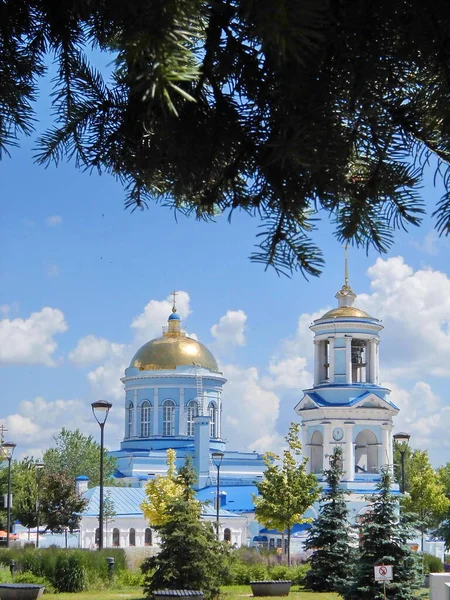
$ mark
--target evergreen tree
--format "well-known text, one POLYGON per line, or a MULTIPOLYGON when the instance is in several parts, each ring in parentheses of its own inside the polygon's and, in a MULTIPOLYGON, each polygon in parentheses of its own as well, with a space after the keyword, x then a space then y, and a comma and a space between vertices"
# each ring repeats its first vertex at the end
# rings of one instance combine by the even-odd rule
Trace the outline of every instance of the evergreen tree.
POLYGON ((145 561, 141 567, 144 574, 144 591, 150 599, 154 591, 164 589, 178 589, 201 590, 207 600, 218 597, 227 568, 228 551, 224 544, 217 541, 215 532, 211 524, 201 520, 201 504, 196 500, 191 486, 195 479, 195 473, 188 461, 178 474, 178 480, 183 486, 183 494, 174 496, 167 504, 166 517, 161 524, 154 527, 159 534, 161 540, 159 553, 145 561))
POLYGON ((335 447, 334 451, 330 458, 330 468, 324 472, 324 478, 328 485, 323 491, 320 502, 320 513, 318 518, 311 528, 305 546, 306 550, 314 550, 310 560, 310 569, 306 575, 306 587, 311 590, 323 592, 332 591, 341 591, 352 575, 352 566, 355 556, 351 543, 351 530, 348 518, 348 506, 346 500, 346 491, 339 485, 343 474, 342 462, 343 452, 341 447, 335 447))
POLYGON ((383 585, 374 580, 374 567, 378 565, 393 565, 393 581, 386 584, 386 598, 398 600, 414 600, 419 578, 419 556, 411 550, 408 542, 414 537, 414 527, 410 516, 405 513, 399 514, 398 500, 391 492, 392 478, 391 473, 385 469, 377 486, 377 493, 367 498, 369 502, 368 510, 364 515, 359 529, 360 533, 360 540, 359 557, 356 563, 354 579, 344 590, 343 595, 346 600, 383 600, 383 585))

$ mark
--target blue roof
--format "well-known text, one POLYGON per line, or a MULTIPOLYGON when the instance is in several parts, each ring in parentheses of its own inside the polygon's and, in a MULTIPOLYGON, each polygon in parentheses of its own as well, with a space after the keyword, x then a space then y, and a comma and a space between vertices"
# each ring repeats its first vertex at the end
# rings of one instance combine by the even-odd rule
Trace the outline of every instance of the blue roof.
MULTIPOLYGON (((306 394, 320 407, 343 407, 352 406, 372 394, 376 396, 388 404, 397 409, 399 408, 392 402, 386 399, 381 397, 373 390, 367 391, 357 396, 350 401, 340 402, 330 402, 326 400, 316 392, 312 391, 305 390, 306 394)), ((342 384, 341 387, 347 387, 351 384, 342 384)), ((338 385, 326 386, 329 387, 339 387, 338 385)))
MULTIPOLYGON (((258 491, 255 485, 220 485, 220 491, 222 494, 226 494, 226 502, 223 506, 228 511, 235 513, 239 513, 254 512, 254 505, 252 499, 252 494, 257 494, 258 491)), ((209 501, 213 503, 217 489, 216 486, 208 486, 198 491, 197 496, 198 499, 204 502, 209 501)))
POLYGON ((90 479, 89 477, 84 475, 80 475, 80 476, 75 477, 75 481, 90 481, 90 479))
POLYGON ((174 320, 181 320, 178 314, 176 313, 172 313, 169 317, 168 319, 169 321, 174 320))
MULTIPOLYGON (((104 497, 110 499, 113 504, 116 516, 130 516, 143 517, 143 513, 140 507, 141 503, 146 499, 145 490, 139 487, 116 487, 104 486, 104 497)), ((99 509, 99 501, 100 487, 92 487, 83 496, 88 500, 88 504, 82 515, 90 517, 97 517, 99 509)), ((216 516, 216 509, 211 505, 202 506, 202 516, 216 516)), ((231 512, 223 508, 218 511, 221 518, 236 516, 231 512)))
MULTIPOLYGON (((299 524, 295 524, 291 529, 291 537, 297 537, 303 533, 311 527, 311 523, 303 523, 299 524)), ((259 533, 261 534, 276 535, 280 535, 283 533, 276 529, 272 529, 262 528, 259 533)), ((287 528, 284 532, 284 534, 287 534, 287 528)))

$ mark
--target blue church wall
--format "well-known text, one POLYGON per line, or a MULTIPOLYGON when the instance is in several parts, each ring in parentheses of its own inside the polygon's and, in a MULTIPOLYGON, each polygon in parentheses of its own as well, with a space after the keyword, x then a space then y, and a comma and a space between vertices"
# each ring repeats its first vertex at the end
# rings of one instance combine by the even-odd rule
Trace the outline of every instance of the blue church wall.
MULTIPOLYGON (((334 366, 335 377, 342 375, 345 377, 346 365, 346 355, 344 351, 338 350, 340 351, 335 352, 335 368, 334 366)), ((345 383, 345 378, 343 382, 345 383)))
POLYGON ((137 390, 137 394, 138 404, 139 406, 141 404, 143 400, 149 400, 153 405, 154 397, 154 389, 151 389, 147 388, 145 389, 141 389, 137 390))
POLYGON ((353 441, 356 441, 356 437, 360 432, 368 430, 373 432, 376 435, 378 443, 382 442, 381 441, 381 426, 379 425, 370 425, 366 424, 368 425, 355 425, 353 428, 353 441))

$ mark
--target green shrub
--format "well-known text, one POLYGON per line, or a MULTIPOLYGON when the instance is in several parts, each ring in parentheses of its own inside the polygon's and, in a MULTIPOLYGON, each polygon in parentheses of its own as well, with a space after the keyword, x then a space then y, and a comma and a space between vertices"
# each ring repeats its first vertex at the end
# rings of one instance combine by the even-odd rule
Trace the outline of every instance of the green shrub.
POLYGON ((37 576, 32 573, 28 571, 23 572, 18 574, 14 576, 14 583, 24 583, 35 584, 45 586, 45 591, 48 593, 54 593, 54 587, 50 581, 46 578, 37 576))
POLYGON ((432 573, 439 573, 444 571, 444 566, 442 561, 440 558, 427 553, 422 553, 423 567, 423 571, 425 574, 432 573))
POLYGON ((4 566, 0 567, 0 583, 8 583, 12 582, 12 577, 9 568, 3 567, 4 566))
POLYGON ((52 582, 57 592, 79 592, 84 590, 86 585, 86 577, 84 568, 82 562, 78 556, 72 553, 67 553, 66 555, 60 554, 56 561, 54 576, 52 582))
POLYGON ((269 579, 274 580, 291 580, 292 569, 286 565, 278 565, 270 568, 269 573, 269 579))
POLYGON ((128 570, 121 570, 115 579, 114 583, 120 586, 125 587, 139 587, 143 585, 143 576, 140 572, 128 570))

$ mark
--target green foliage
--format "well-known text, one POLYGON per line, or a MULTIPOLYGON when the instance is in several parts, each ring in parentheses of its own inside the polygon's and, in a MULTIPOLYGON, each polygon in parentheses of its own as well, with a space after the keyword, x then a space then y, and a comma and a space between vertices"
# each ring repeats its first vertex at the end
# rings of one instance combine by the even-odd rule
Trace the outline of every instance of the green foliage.
POLYGON ((43 577, 38 576, 28 571, 25 571, 20 573, 15 574, 13 579, 14 583, 25 583, 34 584, 38 585, 45 586, 45 593, 54 593, 55 589, 51 581, 43 577))
POLYGON ((280 464, 280 457, 270 453, 265 455, 264 460, 266 468, 262 480, 255 482, 259 495, 253 495, 253 500, 255 507, 255 515, 258 521, 267 527, 273 529, 277 529, 281 532, 287 531, 288 549, 288 561, 290 565, 290 535, 292 527, 297 523, 302 523, 306 521, 302 516, 318 497, 320 492, 316 477, 312 474, 306 474, 306 458, 301 458, 301 444, 299 440, 299 425, 292 422, 286 440, 288 447, 283 453, 283 457, 280 464))
MULTIPOLYGON (((86 436, 79 430, 71 431, 63 427, 61 432, 54 437, 55 447, 46 450, 43 456, 43 460, 45 467, 45 473, 50 474, 58 474, 62 472, 66 473, 69 478, 74 479, 78 476, 83 475, 88 476, 90 480, 90 486, 95 486, 99 485, 100 446, 91 436, 86 436)), ((108 485, 114 484, 112 477, 116 468, 116 459, 111 457, 107 454, 107 450, 104 450, 104 476, 108 485)))
POLYGON ((359 528, 360 538, 360 547, 353 580, 344 590, 342 594, 345 600, 383 600, 383 588, 374 579, 373 566, 384 564, 394 564, 395 579, 386 586, 386 598, 394 600, 413 600, 416 596, 415 591, 419 586, 420 571, 419 566, 419 556, 410 549, 409 542, 414 536, 414 523, 406 513, 398 514, 398 500, 391 492, 392 478, 389 470, 383 470, 380 481, 377 487, 377 493, 367 498, 369 505, 359 528))
POLYGON ((207 600, 218 597, 220 590, 220 586, 227 575, 229 561, 228 548, 225 544, 218 542, 211 524, 201 520, 201 506, 194 498, 190 484, 196 479, 189 462, 179 474, 180 479, 184 484, 184 490, 181 496, 175 498, 167 504, 167 519, 160 525, 155 527, 161 539, 160 552, 156 555, 145 560, 141 567, 144 577, 144 591, 150 598, 154 591, 160 589, 181 589, 202 590, 207 600))
POLYGON ((71 553, 66 554, 60 554, 56 561, 53 583, 57 592, 79 592, 84 590, 86 585, 86 577, 84 568, 82 562, 77 555, 71 553))
POLYGON ((423 572, 426 574, 431 573, 437 573, 444 572, 444 565, 442 561, 439 557, 432 555, 428 553, 422 553, 423 572))
POLYGON ((55 87, 51 100, 55 125, 41 137, 37 159, 43 164, 73 157, 78 168, 110 172, 127 187, 127 206, 142 207, 154 199, 200 219, 212 219, 219 212, 241 209, 262 218, 261 239, 253 258, 286 273, 296 269, 317 275, 324 260, 310 234, 316 215, 332 216, 338 240, 352 240, 356 245, 385 252, 393 242, 393 230, 420 223, 423 208, 419 190, 430 156, 437 158, 437 173, 446 188, 435 213, 438 232, 448 235, 450 214, 450 159, 448 77, 450 24, 446 0, 397 2, 327 2, 319 0, 286 3, 269 0, 232 0, 214 3, 195 0, 157 2, 92 0, 88 2, 48 3, 37 0, 4 0, 1 6, 2 33, 0 115, 0 152, 5 153, 24 134, 33 132, 34 104, 46 63, 56 61, 55 87), (107 82, 91 63, 91 48, 105 53, 113 65, 113 74, 107 82))
POLYGON ((57 473, 45 473, 42 480, 43 495, 41 505, 43 517, 47 525, 47 529, 53 532, 63 532, 68 529, 71 532, 78 527, 81 517, 81 515, 88 501, 76 493, 73 479, 65 471, 57 473))
POLYGON ((326 592, 333 591, 340 592, 352 577, 352 569, 354 558, 349 520, 346 492, 339 486, 343 475, 343 449, 336 446, 330 458, 330 468, 323 473, 328 486, 322 493, 320 504, 320 511, 318 519, 314 522, 309 532, 305 548, 313 551, 310 561, 311 568, 306 575, 305 584, 307 588, 315 591, 326 592))

